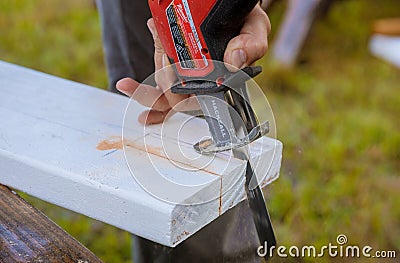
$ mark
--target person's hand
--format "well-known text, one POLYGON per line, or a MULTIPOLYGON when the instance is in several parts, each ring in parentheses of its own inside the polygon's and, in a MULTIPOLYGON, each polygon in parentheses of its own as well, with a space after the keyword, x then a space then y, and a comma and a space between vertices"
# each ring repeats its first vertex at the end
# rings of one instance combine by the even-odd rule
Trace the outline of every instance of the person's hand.
MULTIPOLYGON (((121 92, 131 97, 141 104, 151 108, 139 115, 138 121, 143 124, 154 124, 163 122, 167 116, 171 115, 170 110, 179 111, 199 109, 197 101, 194 96, 171 93, 170 88, 176 79, 176 75, 170 66, 169 61, 157 33, 153 19, 150 19, 147 24, 153 36, 155 49, 154 57, 155 65, 155 79, 158 87, 141 84, 134 80, 129 78, 125 78, 117 82, 117 89, 121 92)), ((240 69, 252 64, 266 53, 268 46, 267 38, 270 30, 270 23, 268 17, 258 4, 247 17, 239 35, 231 40, 228 45, 224 55, 224 62, 240 69)), ((233 72, 236 68, 228 67, 233 72)))
POLYGON ((247 17, 239 35, 230 40, 224 54, 224 62, 229 65, 232 65, 237 68, 241 69, 252 64, 264 56, 268 48, 268 35, 271 29, 271 25, 268 17, 260 5, 257 5, 247 17))
POLYGON ((155 69, 155 81, 158 85, 155 87, 140 83, 130 78, 124 78, 117 82, 116 86, 119 91, 134 99, 139 103, 151 109, 141 113, 138 118, 139 122, 147 125, 160 123, 164 121, 166 117, 171 116, 172 114, 171 110, 178 111, 192 110, 198 108, 197 100, 193 96, 187 95, 175 94, 171 92, 171 87, 174 83, 176 79, 176 75, 170 64, 157 33, 153 19, 149 19, 147 25, 153 36, 155 51, 154 55, 155 69))

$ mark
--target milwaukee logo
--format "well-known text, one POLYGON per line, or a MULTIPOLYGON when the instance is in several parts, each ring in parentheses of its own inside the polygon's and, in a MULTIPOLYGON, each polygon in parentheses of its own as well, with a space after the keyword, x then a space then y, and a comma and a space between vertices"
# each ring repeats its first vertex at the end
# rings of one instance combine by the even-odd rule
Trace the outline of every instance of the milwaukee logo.
POLYGON ((175 9, 177 13, 179 16, 180 20, 186 23, 188 23, 189 22, 185 11, 182 5, 183 4, 177 4, 179 5, 175 5, 175 9))

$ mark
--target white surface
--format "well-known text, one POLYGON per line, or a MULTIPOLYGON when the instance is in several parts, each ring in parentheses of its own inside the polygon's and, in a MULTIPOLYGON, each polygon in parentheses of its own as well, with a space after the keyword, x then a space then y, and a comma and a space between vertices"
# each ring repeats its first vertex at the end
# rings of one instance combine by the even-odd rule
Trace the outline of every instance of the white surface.
POLYGON ((388 36, 377 34, 376 34, 371 37, 370 41, 369 46, 371 53, 378 57, 379 57, 391 63, 400 68, 400 36, 388 36))
MULTIPOLYGON (((226 153, 217 155, 205 169, 195 172, 176 168, 166 157, 174 155, 174 151, 145 152, 146 147, 160 147, 160 135, 165 130, 172 129, 188 115, 177 114, 169 120, 162 130, 160 125, 149 127, 143 134, 143 127, 136 123, 136 116, 143 109, 138 105, 130 105, 128 118, 132 118, 131 125, 124 130, 127 140, 136 142, 134 146, 125 146, 127 160, 135 164, 129 166, 134 173, 147 173, 150 178, 157 178, 156 172, 148 163, 154 163, 172 182, 189 185, 202 186, 190 188, 178 197, 184 202, 203 201, 204 196, 214 196, 218 197, 209 202, 198 205, 177 205, 163 201, 146 192, 135 180, 131 174, 124 157, 124 153, 121 149, 101 151, 95 147, 104 140, 117 140, 121 137, 124 112, 129 100, 125 97, 0 61, 0 183, 16 188, 47 201, 110 224, 167 246, 175 246, 190 236, 224 212, 244 199, 243 174, 244 164, 236 159, 230 161, 230 155, 226 153), (226 192, 220 197, 220 191, 226 192)), ((251 147, 253 163, 259 160, 257 170, 263 177, 264 185, 276 179, 279 173, 282 149, 281 142, 264 137, 251 147)), ((181 138, 187 142, 194 143, 191 139, 208 130, 202 119, 197 119, 191 123, 192 127, 183 132, 181 138)), ((181 156, 172 156, 172 159, 191 167, 202 165, 200 161, 185 163, 181 156)), ((180 144, 168 139, 163 139, 166 144, 175 145, 180 144)), ((167 198, 174 198, 174 193, 167 192, 167 198)), ((187 154, 191 154, 192 147, 187 147, 187 154)), ((154 181, 154 186, 162 187, 154 181)))

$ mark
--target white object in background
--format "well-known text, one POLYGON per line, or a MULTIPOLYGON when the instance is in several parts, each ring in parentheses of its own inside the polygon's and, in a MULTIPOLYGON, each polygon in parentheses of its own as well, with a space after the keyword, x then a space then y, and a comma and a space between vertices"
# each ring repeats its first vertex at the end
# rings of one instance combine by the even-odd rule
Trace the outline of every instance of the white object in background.
POLYGON ((390 36, 378 34, 373 34, 370 40, 369 47, 369 48, 372 54, 389 62, 400 68, 400 36, 390 36))
MULTIPOLYGON (((205 192, 215 189, 226 189, 225 194, 216 199, 204 204, 187 206, 168 203, 154 197, 139 186, 132 176, 125 161, 124 153, 121 149, 122 122, 128 98, 123 96, 0 61, 0 183, 20 190, 44 200, 110 224, 161 244, 174 247, 244 199, 244 164, 240 162, 231 162, 229 168, 220 173, 218 164, 226 163, 224 156, 216 156, 207 170, 191 173, 180 169, 166 168, 178 182, 193 181, 196 185, 209 186, 200 191, 186 194, 186 200, 197 200, 205 192), (224 179, 228 174, 239 179, 236 183, 224 179)), ((253 161, 257 159, 262 160, 258 168, 265 175, 263 185, 270 183, 278 177, 281 161, 282 145, 279 141, 265 137, 256 142, 256 148, 262 146, 262 151, 256 151, 251 157, 253 161)), ((143 127, 138 124, 131 127, 136 146, 128 144, 126 154, 132 158, 145 158, 150 155, 152 160, 161 166, 166 164, 166 158, 160 154, 144 151, 144 149, 159 146, 160 125, 155 125, 146 133, 148 145, 140 145, 143 127)), ((193 137, 208 128, 202 119, 203 124, 189 130, 193 137)), ((167 129, 186 114, 177 114, 163 126, 167 129)), ((132 123, 136 123, 137 115, 144 109, 137 104, 132 111, 132 123)), ((145 162, 138 162, 135 171, 152 171, 145 162)), ((185 138, 190 138, 190 134, 184 134, 185 138)))

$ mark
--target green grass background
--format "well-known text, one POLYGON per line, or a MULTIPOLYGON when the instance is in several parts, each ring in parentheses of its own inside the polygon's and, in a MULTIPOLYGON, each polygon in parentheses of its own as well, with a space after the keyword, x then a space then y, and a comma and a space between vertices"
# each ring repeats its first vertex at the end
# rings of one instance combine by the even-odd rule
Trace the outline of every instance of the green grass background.
MULTIPOLYGON (((375 249, 395 250, 400 258, 400 95, 400 71, 370 55, 367 49, 371 23, 376 18, 400 16, 400 4, 398 0, 343 0, 336 3, 328 14, 317 22, 302 52, 299 64, 291 70, 281 70, 273 63, 268 55, 261 61, 265 73, 256 79, 267 95, 276 117, 278 137, 284 144, 283 164, 280 179, 269 187, 267 193, 270 212, 279 242, 284 245, 311 245, 320 246, 335 242, 337 234, 347 234, 350 244, 369 245, 375 249)), ((0 0, 0 59, 32 68, 62 77, 102 88, 107 85, 98 17, 93 1, 68 0, 0 0)), ((128 262, 130 258, 130 241, 128 233, 24 195, 31 202, 106 262, 128 262)), ((285 6, 285 2, 278 2, 269 14, 272 21, 274 35, 277 31, 285 6)), ((275 262, 312 262, 316 259, 276 259, 275 262)), ((317 261, 343 262, 344 259, 323 258, 317 261)), ((358 259, 357 261, 375 262, 376 259, 358 259)))

